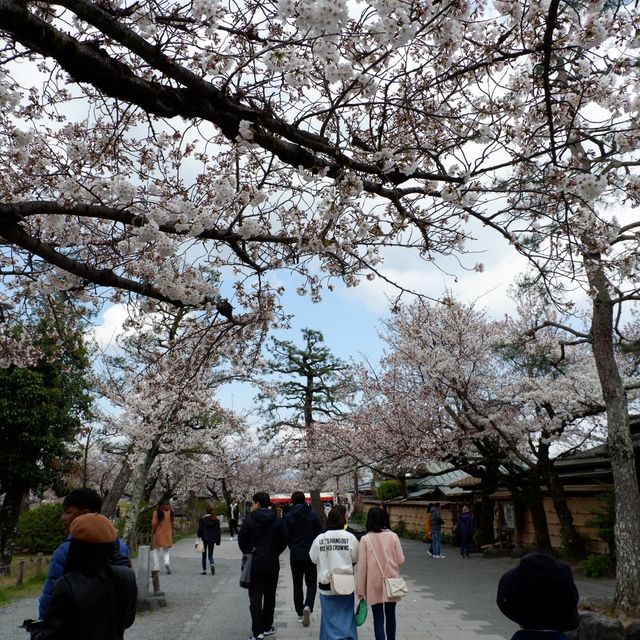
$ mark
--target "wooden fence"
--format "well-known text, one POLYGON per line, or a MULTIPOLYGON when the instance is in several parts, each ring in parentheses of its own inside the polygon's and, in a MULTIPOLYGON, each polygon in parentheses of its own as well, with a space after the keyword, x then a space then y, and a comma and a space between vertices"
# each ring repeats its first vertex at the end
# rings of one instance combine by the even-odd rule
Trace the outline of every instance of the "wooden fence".
POLYGON ((8 576, 15 577, 15 585, 22 585, 28 579, 32 577, 41 577, 47 573, 50 557, 45 557, 43 553, 39 553, 34 557, 23 559, 22 558, 14 560, 10 565, 0 565, 0 576, 8 576))

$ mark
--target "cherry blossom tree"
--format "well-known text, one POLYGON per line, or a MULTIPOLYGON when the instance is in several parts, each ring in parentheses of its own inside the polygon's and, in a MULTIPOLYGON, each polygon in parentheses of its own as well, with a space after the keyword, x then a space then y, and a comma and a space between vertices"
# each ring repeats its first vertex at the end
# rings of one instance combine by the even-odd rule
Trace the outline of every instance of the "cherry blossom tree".
POLYGON ((112 357, 103 389, 106 396, 117 410, 114 417, 115 429, 112 435, 124 441, 125 458, 122 464, 123 488, 130 477, 132 497, 125 525, 125 538, 133 539, 140 506, 159 481, 166 493, 172 494, 185 474, 186 461, 211 451, 217 440, 233 433, 240 433, 244 428, 238 416, 224 409, 215 399, 215 393, 223 382, 239 375, 258 357, 263 334, 241 325, 212 322, 210 317, 169 307, 152 315, 140 310, 133 314, 126 326, 136 330, 121 337, 122 355, 112 357))
MULTIPOLYGON (((552 463, 553 457, 570 453, 591 439, 594 425, 585 418, 604 412, 604 403, 599 394, 599 385, 589 350, 576 347, 568 351, 556 328, 549 328, 532 338, 530 331, 544 310, 535 307, 530 296, 525 300, 526 316, 492 321, 471 305, 464 305, 451 300, 444 307, 422 303, 398 307, 397 312, 386 324, 385 338, 391 349, 382 363, 383 369, 365 395, 365 407, 360 416, 365 424, 376 425, 366 429, 363 441, 382 442, 379 451, 395 448, 400 453, 415 448, 423 454, 428 450, 432 458, 454 462, 462 468, 479 459, 495 460, 496 438, 502 453, 498 465, 511 469, 505 479, 515 493, 522 495, 531 510, 539 546, 549 548, 550 542, 541 500, 540 483, 547 484, 560 521, 565 545, 577 554, 581 545, 562 488, 552 463)), ((627 379, 628 388, 637 387, 638 377, 627 379)))
POLYGON ((183 306, 200 306, 233 322, 237 312, 271 321, 278 316, 277 289, 265 274, 276 268, 301 274, 300 290, 316 298, 334 276, 354 285, 361 276, 384 276, 380 263, 387 247, 413 247, 428 261, 460 252, 482 224, 529 260, 552 298, 564 287, 582 287, 593 300, 592 344, 607 412, 617 494, 618 604, 624 608, 640 604, 640 543, 634 534, 640 527, 640 501, 628 428, 627 400, 612 348, 618 305, 638 298, 638 170, 638 14, 635 6, 622 0, 449 2, 376 0, 358 4, 296 0, 228 3, 221 0, 51 1, 0 0, 0 23, 5 45, 2 50, 0 232, 6 243, 0 271, 15 297, 62 289, 93 300, 111 291, 117 300, 133 294, 183 306), (233 291, 233 309, 226 305, 223 291, 233 291), (212 282, 210 269, 223 278, 212 282))

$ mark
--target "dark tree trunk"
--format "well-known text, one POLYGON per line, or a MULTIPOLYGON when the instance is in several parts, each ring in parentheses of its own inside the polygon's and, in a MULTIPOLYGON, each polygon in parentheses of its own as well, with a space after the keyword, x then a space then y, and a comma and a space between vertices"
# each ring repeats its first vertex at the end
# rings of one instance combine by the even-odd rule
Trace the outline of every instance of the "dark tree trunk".
POLYGON ((535 472, 532 471, 530 475, 530 481, 523 494, 526 498, 526 502, 531 514, 536 538, 536 547, 543 552, 551 552, 552 548, 551 543, 544 505, 544 497, 540 485, 540 477, 536 468, 535 472))
POLYGON ((322 503, 320 493, 320 489, 310 489, 311 505, 312 509, 317 513, 320 519, 321 526, 323 530, 326 528, 326 517, 324 507, 322 503))
POLYGON ((575 558, 579 558, 584 556, 585 550, 584 539, 577 530, 574 523, 572 513, 569 507, 564 488, 556 470, 549 458, 549 446, 545 444, 539 447, 539 458, 541 467, 546 478, 549 491, 561 528, 561 535, 563 547, 569 555, 575 558))
MULTIPOLYGON (((159 473, 154 473, 153 475, 149 474, 145 483, 144 488, 143 494, 143 498, 145 502, 150 502, 152 494, 157 485, 160 475, 159 473)), ((171 495, 171 490, 165 490, 164 494, 161 499, 169 499, 171 495)))
POLYGON ((223 497, 227 507, 227 515, 230 520, 232 516, 232 511, 231 506, 233 501, 233 497, 230 489, 226 479, 222 477, 221 482, 223 497))
POLYGON ((113 518, 116 516, 118 503, 121 498, 132 475, 132 469, 125 459, 121 465, 117 475, 103 502, 102 513, 109 518, 113 518))
POLYGON ((510 473, 506 480, 506 482, 515 500, 520 500, 524 506, 528 508, 532 518, 537 550, 544 552, 551 552, 552 549, 546 516, 544 508, 544 497, 540 487, 540 473, 537 466, 529 469, 527 473, 523 474, 510 473))
POLYGON ((625 611, 637 610, 640 605, 640 554, 640 497, 634 452, 630 431, 627 398, 614 354, 613 341, 613 304, 609 292, 609 286, 598 254, 585 259, 586 271, 595 294, 593 301, 592 334, 592 348, 607 412, 609 454, 613 471, 616 519, 614 531, 616 547, 616 585, 615 606, 625 611))
POLYGON ((0 576, 4 573, 9 573, 9 567, 11 563, 17 532, 17 528, 23 500, 27 494, 29 489, 22 482, 17 482, 6 487, 6 489, 0 510, 0 576))
POLYGON ((481 500, 481 513, 479 525, 480 537, 479 543, 482 545, 493 544, 495 540, 494 527, 494 501, 490 497, 491 491, 485 491, 483 488, 481 500))

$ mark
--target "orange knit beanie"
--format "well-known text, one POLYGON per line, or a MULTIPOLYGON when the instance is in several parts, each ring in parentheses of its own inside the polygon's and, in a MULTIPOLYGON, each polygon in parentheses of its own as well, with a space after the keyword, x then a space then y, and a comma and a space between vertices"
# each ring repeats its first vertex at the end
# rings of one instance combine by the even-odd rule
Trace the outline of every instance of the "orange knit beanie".
POLYGON ((70 531, 72 538, 81 541, 96 544, 104 544, 114 542, 117 537, 116 531, 112 523, 105 516, 95 513, 88 513, 77 517, 71 522, 70 531))

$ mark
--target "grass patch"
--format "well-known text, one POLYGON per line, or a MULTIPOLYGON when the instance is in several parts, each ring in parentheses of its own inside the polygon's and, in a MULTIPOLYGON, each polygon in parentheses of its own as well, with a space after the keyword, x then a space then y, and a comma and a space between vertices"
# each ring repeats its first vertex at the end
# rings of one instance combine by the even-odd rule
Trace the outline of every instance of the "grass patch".
POLYGON ((33 577, 28 579, 21 585, 16 585, 14 580, 12 584, 0 586, 0 606, 7 605, 14 601, 22 598, 38 596, 41 592, 45 581, 45 576, 33 577))

